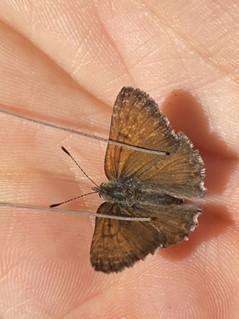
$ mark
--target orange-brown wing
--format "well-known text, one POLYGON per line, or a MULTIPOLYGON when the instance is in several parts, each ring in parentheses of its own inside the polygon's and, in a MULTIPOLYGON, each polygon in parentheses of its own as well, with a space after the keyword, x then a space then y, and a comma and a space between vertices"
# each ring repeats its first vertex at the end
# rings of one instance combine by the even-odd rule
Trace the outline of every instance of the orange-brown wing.
POLYGON ((204 176, 204 167, 203 162, 198 151, 194 150, 192 144, 187 137, 180 133, 176 134, 171 128, 167 120, 159 111, 156 103, 145 93, 138 89, 128 88, 123 88, 120 92, 114 105, 109 139, 149 149, 169 152, 170 155, 166 156, 151 154, 133 150, 120 146, 109 144, 107 148, 105 159, 105 173, 109 180, 113 177, 117 178, 134 177, 150 185, 170 194, 181 197, 194 197, 201 196, 204 192, 203 182, 204 176))
MULTIPOLYGON (((109 138, 111 140, 120 142, 140 147, 162 151, 173 151, 177 144, 177 137, 173 132, 168 123, 168 121, 159 111, 156 103, 145 93, 140 90, 129 87, 123 87, 117 97, 113 108, 109 138)), ((126 160, 134 157, 135 152, 127 148, 123 148, 112 144, 109 144, 107 149, 105 161, 105 172, 108 179, 120 176, 126 160)))
POLYGON ((128 221, 117 220, 100 218, 96 218, 95 229, 92 241, 90 254, 91 258, 91 263, 95 270, 107 273, 122 271, 124 268, 132 266, 139 260, 143 260, 149 253, 153 254, 158 247, 164 247, 179 242, 187 237, 190 231, 194 229, 197 225, 197 219, 199 212, 198 208, 192 205, 177 205, 161 206, 149 209, 142 209, 124 208, 120 207, 116 204, 105 202, 99 208, 97 213, 120 216, 151 217, 155 218, 151 222, 128 221))

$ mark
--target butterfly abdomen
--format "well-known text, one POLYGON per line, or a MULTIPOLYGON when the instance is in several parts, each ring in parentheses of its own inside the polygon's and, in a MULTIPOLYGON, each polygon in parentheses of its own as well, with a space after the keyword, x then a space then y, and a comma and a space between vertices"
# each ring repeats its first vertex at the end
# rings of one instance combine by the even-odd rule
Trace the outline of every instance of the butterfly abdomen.
POLYGON ((120 204, 122 206, 130 207, 135 206, 155 206, 159 205, 182 204, 183 200, 169 195, 164 193, 157 189, 153 189, 150 185, 148 188, 137 180, 132 179, 123 181, 115 179, 106 183, 101 184, 98 190, 100 197, 102 197, 107 201, 120 204))
POLYGON ((161 190, 155 190, 151 188, 147 188, 143 187, 139 192, 137 202, 138 206, 148 206, 167 205, 174 204, 178 205, 183 204, 184 201, 182 199, 171 196, 162 192, 159 191, 161 190))

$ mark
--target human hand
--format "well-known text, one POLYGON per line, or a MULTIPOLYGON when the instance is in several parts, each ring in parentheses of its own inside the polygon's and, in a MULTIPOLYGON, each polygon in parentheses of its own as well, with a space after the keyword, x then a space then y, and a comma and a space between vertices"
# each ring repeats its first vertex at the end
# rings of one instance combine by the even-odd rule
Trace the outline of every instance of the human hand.
MULTIPOLYGON (((204 212, 199 221, 199 228, 192 233, 189 241, 161 251, 119 274, 107 275, 95 272, 89 264, 89 250, 93 229, 92 219, 81 217, 30 212, 25 210, 1 209, 0 236, 1 251, 0 312, 2 318, 65 318, 108 318, 112 319, 141 318, 237 318, 238 280, 238 194, 238 169, 237 156, 239 107, 238 109, 237 58, 238 37, 236 30, 239 7, 228 3, 173 1, 93 1, 29 2, 15 1, 2 1, 0 5, 1 19, 1 64, 0 99, 1 109, 42 121, 96 135, 107 137, 109 128, 112 105, 121 86, 129 85, 146 91, 158 102, 176 130, 184 131, 200 150, 206 163, 208 192, 204 205, 204 212)), ((105 144, 79 135, 33 123, 1 113, 1 201, 43 206, 66 199, 89 190, 92 185, 78 171, 76 179, 70 169, 77 170, 60 149, 61 144, 67 146, 90 176, 98 182, 104 181, 103 166, 105 144)), ((82 201, 70 205, 84 211, 96 211, 100 199, 86 196, 82 201)))

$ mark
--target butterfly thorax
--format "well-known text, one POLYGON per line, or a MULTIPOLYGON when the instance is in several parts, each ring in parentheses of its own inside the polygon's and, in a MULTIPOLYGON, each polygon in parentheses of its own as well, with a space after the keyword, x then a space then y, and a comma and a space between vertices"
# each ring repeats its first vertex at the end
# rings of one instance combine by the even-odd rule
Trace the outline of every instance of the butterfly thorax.
POLYGON ((109 202, 118 203, 127 206, 132 206, 134 205, 136 200, 137 200, 137 191, 139 188, 139 183, 136 182, 131 180, 126 180, 113 179, 106 183, 103 183, 98 187, 94 189, 99 193, 99 196, 109 202))
POLYGON ((150 186, 146 187, 141 181, 131 178, 129 179, 113 179, 106 183, 102 183, 99 187, 93 188, 98 192, 99 196, 109 202, 121 204, 119 205, 124 206, 130 207, 134 206, 152 206, 174 204, 179 204, 183 203, 183 199, 176 198, 167 194, 165 194, 156 188, 150 186))

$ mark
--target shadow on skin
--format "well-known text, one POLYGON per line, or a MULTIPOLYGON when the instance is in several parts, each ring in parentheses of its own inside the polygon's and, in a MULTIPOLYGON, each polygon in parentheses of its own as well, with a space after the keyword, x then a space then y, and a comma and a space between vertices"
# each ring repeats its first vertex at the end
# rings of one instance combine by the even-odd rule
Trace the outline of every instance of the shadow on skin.
POLYGON ((163 251, 163 248, 160 252, 161 255, 170 260, 177 260, 185 258, 193 252, 201 243, 217 237, 229 230, 234 223, 230 216, 230 214, 225 206, 219 205, 205 205, 203 208, 203 212, 199 219, 199 225, 193 233, 189 234, 189 241, 184 241, 176 245, 169 247, 163 251))
POLYGON ((206 169, 206 179, 207 195, 221 194, 224 190, 231 175, 236 166, 237 159, 237 155, 218 137, 216 133, 210 130, 208 118, 204 112, 202 107, 191 94, 184 91, 177 90, 171 93, 162 105, 162 111, 169 119, 171 124, 175 131, 179 132, 180 131, 184 132, 192 141, 196 149, 199 149, 205 163, 206 169))
MULTIPOLYGON (((236 154, 219 138, 215 132, 211 132, 208 119, 201 106, 189 92, 178 90, 171 93, 162 105, 162 111, 169 119, 172 126, 176 132, 182 131, 191 139, 196 149, 199 149, 205 163, 206 171, 206 178, 205 183, 207 190, 206 196, 211 195, 219 195, 223 193, 226 187, 232 173, 236 169, 237 158, 236 154)), ((226 207, 222 205, 205 204, 203 207, 203 212, 199 219, 199 226, 193 233, 189 234, 189 241, 180 243, 159 252, 168 259, 179 259, 184 258, 192 252, 199 245, 203 242, 219 236, 227 231, 234 222, 230 217, 230 213, 226 207)))

